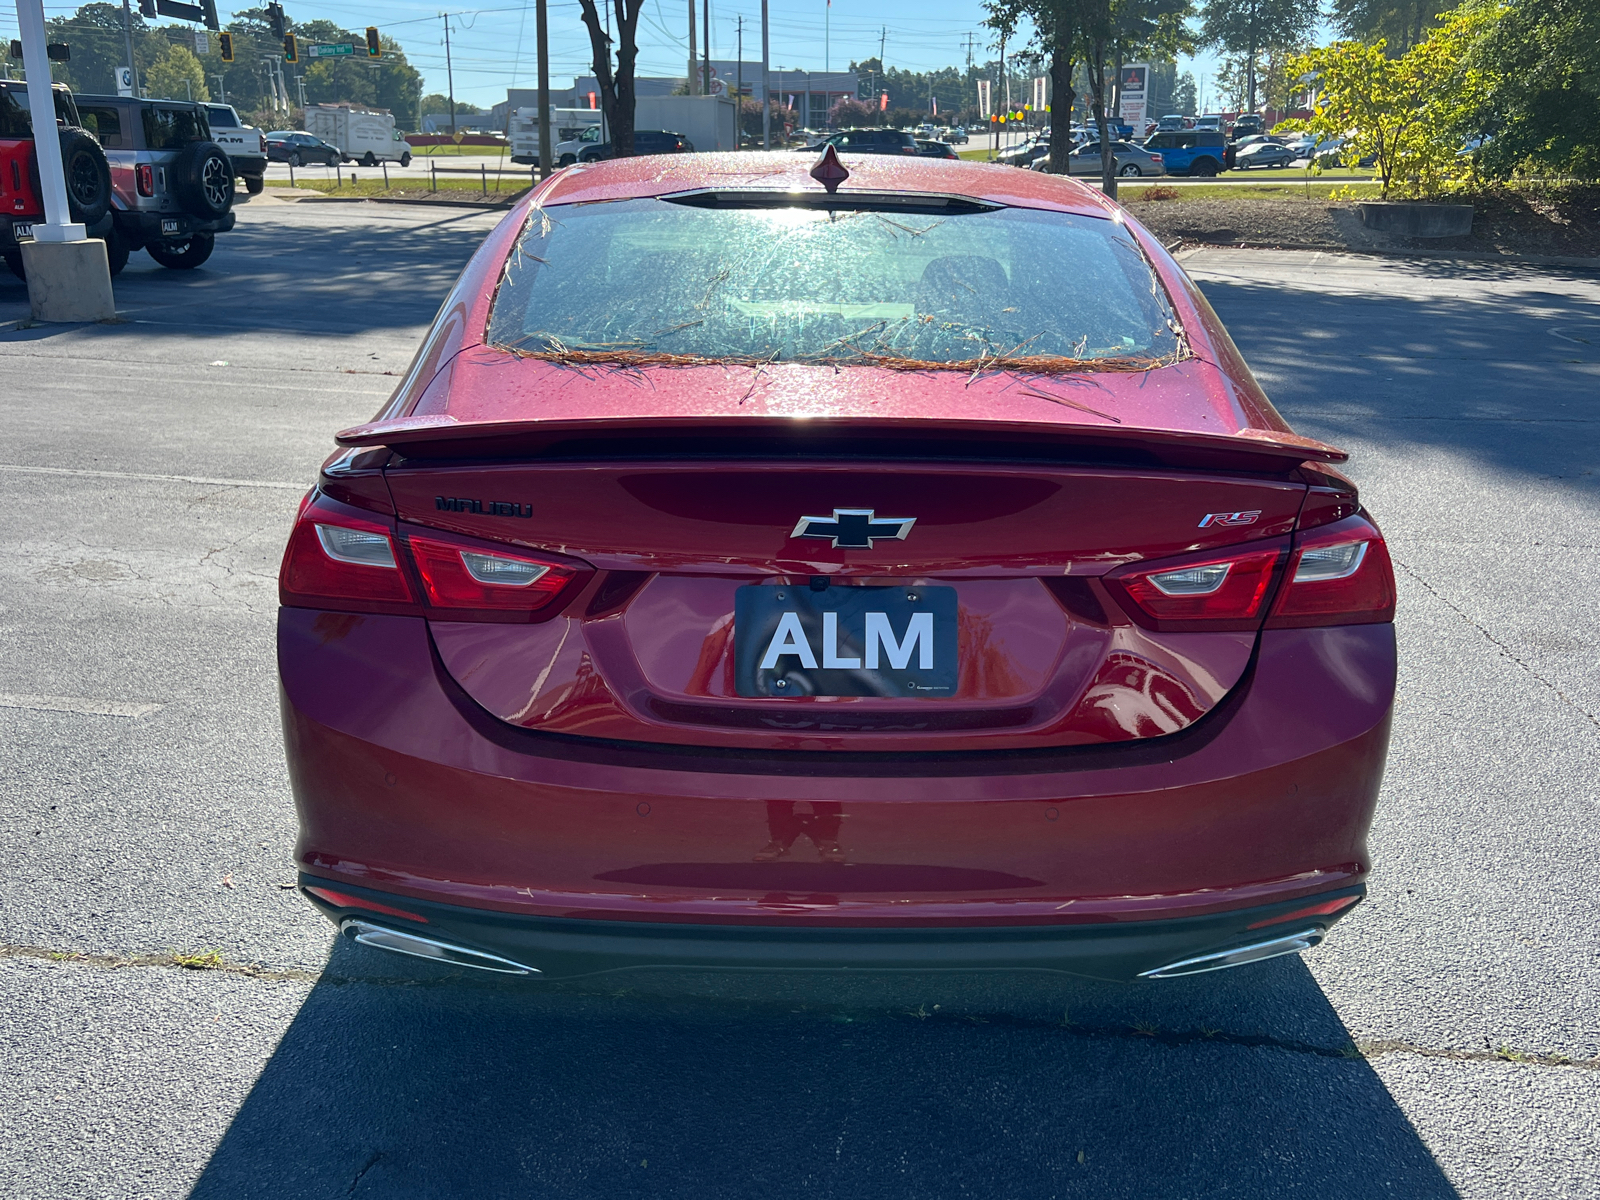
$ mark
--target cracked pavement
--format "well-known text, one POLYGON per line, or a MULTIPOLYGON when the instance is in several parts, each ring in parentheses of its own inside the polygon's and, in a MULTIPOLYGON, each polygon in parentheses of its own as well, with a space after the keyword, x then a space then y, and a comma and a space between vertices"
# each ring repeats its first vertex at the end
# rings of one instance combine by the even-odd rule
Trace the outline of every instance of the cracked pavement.
MULTIPOLYGON (((1272 396, 1300 432, 1345 446, 1400 568, 1401 699, 1377 826, 1372 896, 1313 953, 1193 979, 1120 987, 1045 976, 614 975, 554 987, 468 976, 342 943, 292 889, 293 814, 279 742, 273 657, 276 564, 300 494, 338 429, 375 411, 491 217, 420 207, 250 205, 204 270, 166 273, 138 254, 116 286, 126 325, 0 332, 5 430, 0 489, 12 512, 0 561, 0 998, 0 1176, 9 1197, 637 1196, 1044 1197, 1595 1197, 1600 1191, 1600 923, 1596 919, 1600 674, 1596 533, 1600 344, 1571 335, 1600 325, 1600 279, 1554 270, 1269 252, 1205 251, 1185 258, 1272 396), (176 960, 214 950, 223 966, 189 970, 176 960)), ((25 289, 0 273, 0 322, 25 315, 25 289)))

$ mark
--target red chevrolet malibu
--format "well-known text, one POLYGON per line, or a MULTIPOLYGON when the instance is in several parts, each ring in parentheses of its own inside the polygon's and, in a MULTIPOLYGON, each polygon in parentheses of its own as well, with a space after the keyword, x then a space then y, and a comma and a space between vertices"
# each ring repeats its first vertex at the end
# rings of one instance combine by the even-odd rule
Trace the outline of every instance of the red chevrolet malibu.
POLYGON ((279 641, 284 739, 302 829, 296 852, 304 894, 356 941, 469 966, 558 977, 622 968, 1041 968, 1111 979, 1185 975, 1314 946, 1365 893, 1367 836, 1384 764, 1396 671, 1393 572, 1383 540, 1329 446, 1289 431, 1203 297, 1161 245, 1113 203, 1072 180, 1004 167, 826 154, 821 162, 712 154, 613 160, 559 172, 503 221, 463 271, 394 396, 371 423, 346 431, 300 510, 282 565, 279 641))

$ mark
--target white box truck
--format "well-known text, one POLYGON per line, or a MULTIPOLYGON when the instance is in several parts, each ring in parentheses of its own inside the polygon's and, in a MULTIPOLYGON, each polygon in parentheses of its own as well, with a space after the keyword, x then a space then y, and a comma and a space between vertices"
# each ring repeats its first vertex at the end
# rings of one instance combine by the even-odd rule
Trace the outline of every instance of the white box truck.
POLYGON ((394 116, 383 110, 369 110, 343 105, 314 104, 305 108, 305 131, 337 147, 348 158, 368 166, 376 165, 380 160, 396 161, 408 166, 411 160, 411 149, 396 129, 394 116))
MULTIPOLYGON (((601 113, 597 110, 582 108, 551 108, 554 147, 553 165, 570 165, 583 147, 601 140, 601 113)), ((529 165, 537 162, 539 153, 538 110, 535 106, 516 109, 508 121, 512 162, 529 165)))

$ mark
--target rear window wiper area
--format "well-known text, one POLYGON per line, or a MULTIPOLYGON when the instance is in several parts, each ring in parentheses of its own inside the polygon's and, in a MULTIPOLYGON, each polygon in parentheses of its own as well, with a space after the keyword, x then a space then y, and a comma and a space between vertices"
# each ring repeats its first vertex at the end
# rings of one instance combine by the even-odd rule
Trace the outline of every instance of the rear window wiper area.
POLYGON ((706 209, 767 209, 799 207, 833 211, 890 212, 956 215, 996 211, 1008 207, 1000 203, 953 194, 860 190, 843 191, 832 193, 808 190, 785 190, 766 188, 719 188, 696 189, 661 195, 656 199, 675 204, 706 209))

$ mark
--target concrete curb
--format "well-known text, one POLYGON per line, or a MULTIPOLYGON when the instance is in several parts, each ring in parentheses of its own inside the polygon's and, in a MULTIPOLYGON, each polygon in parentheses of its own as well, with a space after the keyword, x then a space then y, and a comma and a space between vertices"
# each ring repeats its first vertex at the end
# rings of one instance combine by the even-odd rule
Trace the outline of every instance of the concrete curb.
POLYGON ((488 211, 509 209, 525 195, 528 189, 524 189, 507 199, 490 202, 431 199, 417 199, 370 196, 302 196, 295 199, 295 203, 327 203, 348 204, 367 203, 405 205, 426 205, 456 208, 478 209, 488 211))

